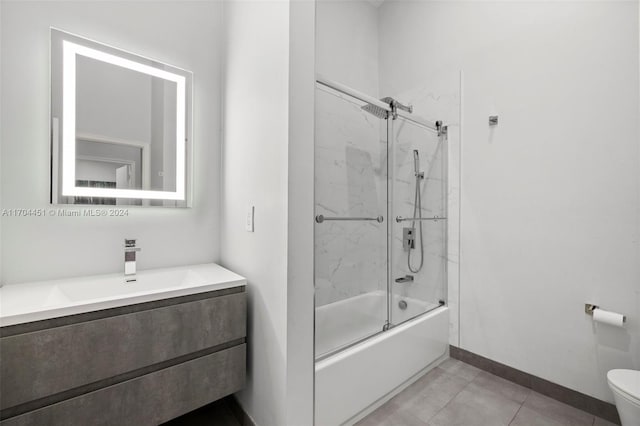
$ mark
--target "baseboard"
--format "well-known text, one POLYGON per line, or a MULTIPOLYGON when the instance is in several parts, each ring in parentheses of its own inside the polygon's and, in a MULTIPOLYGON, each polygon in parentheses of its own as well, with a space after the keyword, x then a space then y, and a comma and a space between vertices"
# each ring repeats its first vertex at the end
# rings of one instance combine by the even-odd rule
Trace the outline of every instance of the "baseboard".
POLYGON ((253 420, 244 410, 233 395, 226 396, 224 399, 227 405, 230 409, 234 416, 241 426, 257 426, 253 420))
POLYGON ((450 354, 451 358, 457 359, 500 377, 533 390, 539 393, 589 413, 614 423, 620 425, 620 420, 615 405, 538 377, 454 346, 450 346, 450 354))

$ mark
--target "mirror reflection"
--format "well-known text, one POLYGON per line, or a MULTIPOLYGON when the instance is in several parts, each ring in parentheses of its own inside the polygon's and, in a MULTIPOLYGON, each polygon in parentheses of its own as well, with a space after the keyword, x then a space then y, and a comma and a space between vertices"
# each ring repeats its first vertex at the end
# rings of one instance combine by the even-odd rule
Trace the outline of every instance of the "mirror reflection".
POLYGON ((52 28, 52 202, 76 204, 188 206, 188 137, 190 117, 189 94, 192 76, 188 72, 81 38, 52 28))

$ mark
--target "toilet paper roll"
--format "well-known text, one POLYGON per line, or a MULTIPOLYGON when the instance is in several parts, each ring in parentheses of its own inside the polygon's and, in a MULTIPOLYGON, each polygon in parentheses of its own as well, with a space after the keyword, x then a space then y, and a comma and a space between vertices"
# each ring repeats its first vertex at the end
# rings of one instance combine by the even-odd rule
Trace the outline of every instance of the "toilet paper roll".
POLYGON ((600 309, 595 309, 593 312, 593 319, 594 321, 619 327, 623 327, 625 322, 625 316, 621 314, 600 309))

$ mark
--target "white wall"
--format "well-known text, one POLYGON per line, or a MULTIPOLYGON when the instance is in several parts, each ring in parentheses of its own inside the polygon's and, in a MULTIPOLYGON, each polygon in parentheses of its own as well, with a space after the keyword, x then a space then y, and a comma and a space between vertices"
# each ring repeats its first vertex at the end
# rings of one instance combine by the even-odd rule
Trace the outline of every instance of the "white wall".
MULTIPOLYGON (((4 120, 0 120, 0 286, 3 282, 3 252, 2 237, 3 239, 2 230, 2 214, 4 206, 2 192, 3 179, 2 166, 3 151, 4 129, 4 120)), ((0 53, 0 76, 2 74, 4 59, 0 53)), ((2 46, 4 37, 0 28, 0 50, 2 46)), ((4 83, 0 77, 0 93, 4 93, 3 89, 4 83)), ((3 103, 0 99, 0 117, 2 117, 3 103)), ((0 23, 2 22, 3 16, 3 11, 0 5, 0 23)))
POLYGON ((248 278, 249 303, 248 334, 248 381, 246 389, 238 394, 239 402, 259 426, 285 425, 286 409, 287 293, 287 176, 289 53, 289 1, 231 1, 225 4, 224 20, 226 27, 226 55, 224 63, 224 140, 222 154, 222 195, 221 264, 248 278), (255 233, 245 232, 245 219, 248 206, 255 206, 255 233))
POLYGON ((389 48, 381 48, 382 77, 393 91, 401 92, 420 84, 425 75, 445 75, 463 70, 463 111, 460 310, 460 347, 604 400, 613 401, 604 376, 609 368, 640 368, 639 208, 638 47, 638 6, 636 2, 385 2, 380 11, 380 28, 392 28, 385 38, 389 48), (627 314, 630 320, 626 330, 597 325, 584 312, 585 301, 627 314), (491 130, 486 122, 491 114, 499 114, 500 124, 491 130))
POLYGON ((318 0, 316 4, 316 18, 318 23, 316 37, 316 71, 325 77, 339 82, 371 96, 378 97, 378 26, 377 9, 371 2, 364 0, 343 1, 329 0, 318 0))
POLYGON ((271 426, 312 424, 313 410, 313 193, 309 190, 313 185, 314 8, 314 2, 233 0, 226 3, 224 16, 226 53, 224 63, 223 138, 221 263, 246 277, 248 281, 249 310, 248 329, 248 386, 237 395, 240 404, 259 426, 271 426), (255 233, 245 232, 245 219, 248 206, 255 206, 255 233))
POLYGON ((288 248, 287 265, 288 283, 287 306, 287 411, 286 425, 313 425, 314 389, 314 345, 313 341, 314 319, 314 239, 314 193, 310 189, 314 184, 314 130, 315 56, 315 1, 292 1, 290 9, 289 113, 288 222, 288 248))
POLYGON ((220 67, 218 50, 221 27, 221 4, 217 2, 150 1, 146 2, 1 2, 1 77, 2 91, 1 108, 2 136, 0 197, 4 208, 49 208, 49 27, 52 26, 194 71, 194 200, 192 209, 129 208, 129 217, 2 217, 2 280, 8 283, 120 271, 122 267, 122 244, 125 237, 138 239, 143 250, 139 257, 139 269, 216 261, 219 257, 219 197, 220 67), (212 53, 203 55, 203 45, 212 53))

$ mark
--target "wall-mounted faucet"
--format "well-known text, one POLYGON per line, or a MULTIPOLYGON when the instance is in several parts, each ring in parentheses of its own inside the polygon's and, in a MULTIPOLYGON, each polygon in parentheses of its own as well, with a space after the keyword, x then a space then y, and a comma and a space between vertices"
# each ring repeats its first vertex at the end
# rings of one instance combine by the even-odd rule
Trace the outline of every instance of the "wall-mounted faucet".
MULTIPOLYGON (((410 283, 414 281, 414 276, 410 275, 404 275, 406 276, 395 279, 395 282, 398 283, 410 283)), ((404 309, 403 307, 402 309, 404 309)), ((406 309, 406 306, 405 307, 406 309)))
POLYGON ((136 252, 141 251, 141 248, 136 247, 136 239, 125 239, 125 246, 124 244, 125 251, 124 256, 125 260, 124 267, 125 282, 134 282, 137 280, 136 275, 136 252))

